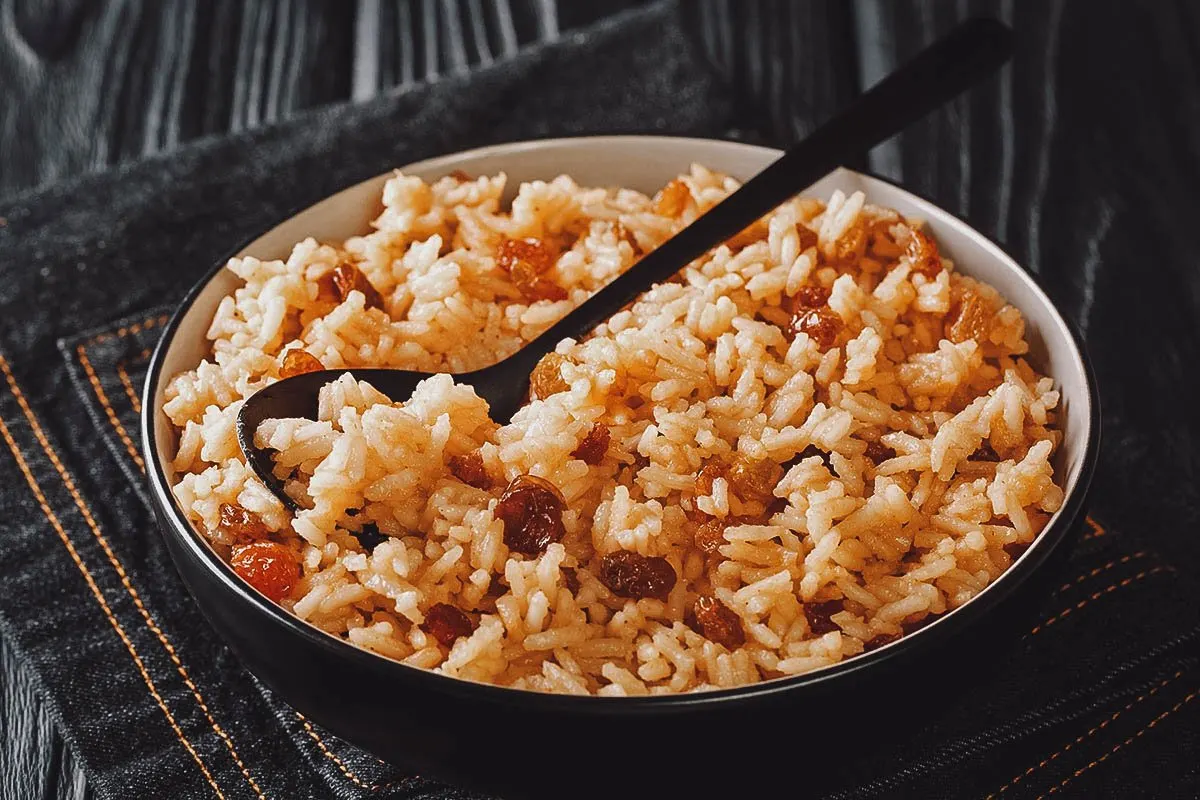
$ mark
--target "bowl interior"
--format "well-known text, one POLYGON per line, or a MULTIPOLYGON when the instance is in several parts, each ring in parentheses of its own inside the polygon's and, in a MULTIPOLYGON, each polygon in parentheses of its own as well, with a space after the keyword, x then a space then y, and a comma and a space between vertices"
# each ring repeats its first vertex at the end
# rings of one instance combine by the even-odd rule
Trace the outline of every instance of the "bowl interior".
MULTIPOLYGON (((956 270, 991 284, 1024 314, 1032 359, 1040 371, 1054 378, 1062 394, 1060 420, 1064 438, 1053 465, 1069 499, 1078 487, 1093 436, 1091 398, 1088 373, 1074 337, 1045 294, 1014 261, 988 239, 936 206, 887 182, 839 168, 803 193, 825 198, 835 190, 865 192, 869 201, 926 221, 942 252, 955 262, 956 270)), ((512 189, 522 182, 568 174, 584 186, 621 186, 651 193, 696 162, 745 181, 780 156, 779 150, 712 140, 630 136, 550 140, 494 146, 419 162, 403 168, 406 173, 430 179, 459 169, 473 175, 506 172, 512 189)), ((164 344, 157 382, 152 378, 146 388, 145 409, 153 415, 155 457, 168 485, 176 479, 170 466, 177 440, 162 409, 164 389, 173 375, 195 367, 210 351, 205 333, 221 299, 237 287, 238 278, 222 268, 198 291, 164 344)), ((242 249, 238 255, 286 259, 294 243, 311 236, 319 240, 340 240, 369 231, 369 222, 381 211, 380 196, 389 172, 349 188, 289 218, 242 249)), ((1021 558, 1029 558, 1045 538, 1043 534, 1021 558)), ((1060 511, 1048 524, 1053 527, 1064 512, 1060 511)), ((991 583, 985 594, 1003 580, 991 583)))

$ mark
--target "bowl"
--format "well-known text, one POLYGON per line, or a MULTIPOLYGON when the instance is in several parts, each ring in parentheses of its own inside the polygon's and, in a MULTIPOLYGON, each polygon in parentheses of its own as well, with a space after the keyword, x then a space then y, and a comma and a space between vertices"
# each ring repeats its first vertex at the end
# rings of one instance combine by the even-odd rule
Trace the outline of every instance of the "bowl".
MULTIPOLYGON (((1099 447, 1099 409, 1094 379, 1080 340, 1036 283, 996 245, 952 215, 886 181, 841 168, 809 187, 809 194, 864 190, 871 201, 923 219, 958 270, 991 284, 1024 313, 1033 361, 1060 386, 1063 439, 1054 467, 1065 488, 1065 504, 1013 566, 969 603, 887 646, 812 673, 733 689, 669 696, 614 698, 551 695, 467 682, 391 661, 312 627, 270 602, 243 582, 186 520, 170 492, 175 434, 161 409, 168 380, 206 356, 205 332, 219 302, 239 281, 219 263, 193 288, 166 327, 150 364, 143 403, 142 436, 152 500, 163 536, 180 575, 207 619, 251 672, 297 710, 344 739, 403 769, 512 796, 622 793, 640 795, 656 782, 679 792, 690 784, 711 791, 724 777, 745 788, 752 772, 768 782, 779 770, 728 769, 745 758, 759 764, 814 760, 847 729, 861 742, 863 727, 887 737, 898 723, 910 730, 916 709, 908 700, 919 685, 951 704, 955 685, 977 684, 1011 637, 1052 571, 1052 557, 1081 514, 1099 447)), ((716 140, 621 136, 544 140, 487 147, 406 165, 403 171, 429 179, 460 169, 474 175, 506 171, 512 185, 567 173, 585 185, 620 185, 652 193, 695 161, 745 180, 781 155, 772 149, 716 140)), ((367 231, 389 172, 346 189, 284 220, 230 254, 285 259, 293 243, 307 236, 336 241, 367 231)))

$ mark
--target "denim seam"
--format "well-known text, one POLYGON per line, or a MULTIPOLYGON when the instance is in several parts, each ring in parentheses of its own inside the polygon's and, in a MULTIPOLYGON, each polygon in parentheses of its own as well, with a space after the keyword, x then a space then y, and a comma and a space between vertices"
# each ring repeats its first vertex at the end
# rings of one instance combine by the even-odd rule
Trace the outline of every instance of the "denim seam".
POLYGON ((93 533, 108 560, 147 626, 161 644, 213 730, 225 745, 242 775, 261 800, 265 800, 265 795, 249 772, 228 735, 215 720, 195 683, 193 682, 175 648, 145 606, 122 563, 111 547, 65 466, 51 445, 23 394, 6 359, 0 355, 0 368, 6 379, 10 390, 17 401, 39 443, 55 468, 85 521, 93 533))

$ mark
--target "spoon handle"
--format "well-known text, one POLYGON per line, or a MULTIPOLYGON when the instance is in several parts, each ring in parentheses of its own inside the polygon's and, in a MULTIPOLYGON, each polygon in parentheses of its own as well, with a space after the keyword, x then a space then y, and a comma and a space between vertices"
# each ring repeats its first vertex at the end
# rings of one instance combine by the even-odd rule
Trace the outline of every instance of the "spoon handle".
POLYGON ((860 96, 851 107, 826 122, 758 175, 626 271, 504 362, 505 375, 528 376, 538 361, 564 338, 577 338, 589 332, 650 287, 671 277, 694 259, 734 235, 846 161, 873 147, 965 90, 1004 64, 1011 54, 1011 30, 994 19, 980 18, 966 21, 860 96))

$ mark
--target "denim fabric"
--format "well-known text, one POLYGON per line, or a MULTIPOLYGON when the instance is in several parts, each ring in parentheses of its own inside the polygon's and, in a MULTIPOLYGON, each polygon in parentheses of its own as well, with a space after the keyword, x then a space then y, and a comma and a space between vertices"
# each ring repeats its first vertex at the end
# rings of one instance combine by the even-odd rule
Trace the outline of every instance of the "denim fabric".
MULTIPOLYGON (((622 131, 721 134, 730 128, 730 99, 691 55, 672 6, 659 6, 616 19, 467 78, 452 79, 364 106, 326 110, 276 128, 196 145, 113 173, 64 184, 0 207, 0 520, 0 630, 32 667, 66 735, 103 797, 464 797, 464 793, 403 774, 317 728, 263 689, 211 632, 177 579, 148 510, 137 436, 140 390, 148 354, 174 301, 231 246, 296 208, 399 163, 480 144, 535 136, 622 131)), ((1103 776, 1145 776, 1147 763, 1113 773, 1113 765, 1147 739, 1156 739, 1154 759, 1195 758, 1198 726, 1182 722, 1200 685, 1200 618, 1185 567, 1160 556, 1136 528, 1107 526, 1103 515, 1088 521, 1024 636, 949 702, 913 696, 913 720, 884 746, 865 751, 849 741, 843 761, 789 765, 779 779, 790 795, 801 778, 812 792, 842 798, 1186 793, 1187 788, 1105 783, 1103 776)), ((1101 511, 1119 506, 1111 496, 1096 503, 1101 511)))

